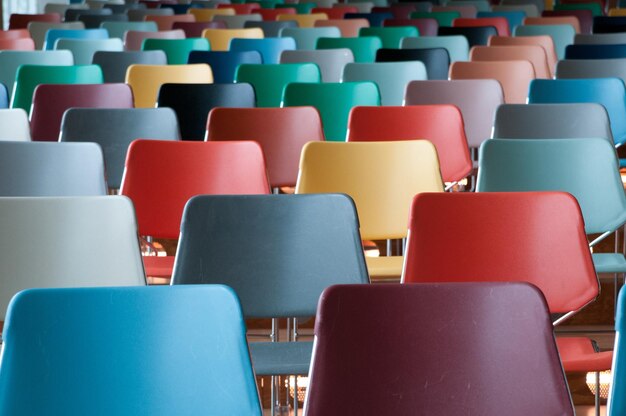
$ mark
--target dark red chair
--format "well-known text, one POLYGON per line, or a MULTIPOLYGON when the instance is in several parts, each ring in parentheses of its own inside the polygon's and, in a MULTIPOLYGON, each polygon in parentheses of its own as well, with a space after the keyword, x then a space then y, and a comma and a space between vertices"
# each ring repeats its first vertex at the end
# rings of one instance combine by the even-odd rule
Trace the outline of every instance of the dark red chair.
POLYGON ((222 21, 212 21, 210 22, 174 22, 172 25, 172 30, 180 29, 184 31, 186 38, 197 38, 202 37, 202 33, 205 29, 222 28, 227 28, 226 22, 222 21))
POLYGON ((40 22, 57 23, 61 23, 61 16, 57 13, 50 13, 48 14, 11 14, 9 21, 9 30, 18 29, 27 29, 29 22, 40 22))
POLYGON ((461 112, 455 105, 419 105, 415 106, 356 107, 354 107, 349 115, 347 141, 379 141, 424 139, 432 142, 437 149, 440 161, 442 177, 445 182, 456 182, 468 176, 472 169, 472 165, 461 112))
POLYGON ((439 25, 436 19, 426 18, 422 18, 418 19, 386 19, 383 23, 383 27, 411 26, 416 27, 418 30, 420 36, 437 36, 439 25))
POLYGON ((394 4, 393 6, 385 7, 377 6, 372 8, 371 13, 391 13, 394 19, 408 19, 411 13, 416 11, 413 5, 394 4))
POLYGON ((449 283, 445 284, 377 285, 347 285, 333 286, 323 292, 316 319, 314 351, 304 412, 307 416, 330 415, 455 415, 467 414, 520 416, 531 415, 574 415, 574 410, 555 344, 549 313, 544 297, 537 288, 525 283, 449 283))
POLYGON ((487 18, 458 18, 453 21, 453 27, 495 27, 499 36, 510 36, 511 32, 508 20, 504 17, 491 17, 487 18))
POLYGON ((254 10, 253 14, 261 14, 263 21, 276 21, 278 16, 284 14, 296 14, 296 9, 291 7, 283 7, 285 8, 271 9, 258 9, 254 10))
POLYGON ((33 141, 58 141, 63 113, 70 108, 133 108, 133 97, 131 88, 126 84, 42 84, 35 89, 31 111, 31 136, 33 141))

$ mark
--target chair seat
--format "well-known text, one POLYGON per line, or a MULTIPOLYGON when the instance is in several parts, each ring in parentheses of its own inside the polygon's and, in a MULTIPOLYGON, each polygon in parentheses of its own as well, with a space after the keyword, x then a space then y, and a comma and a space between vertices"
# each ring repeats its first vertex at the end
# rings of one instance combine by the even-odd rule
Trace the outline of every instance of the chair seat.
POLYGON ((566 372, 587 372, 602 371, 611 369, 613 355, 613 351, 596 352, 590 339, 585 337, 558 337, 556 341, 563 367, 566 372))
POLYGON ((143 256, 143 259, 146 276, 151 277, 171 277, 174 264, 175 256, 143 256))
POLYGON ((398 280, 402 273, 404 257, 402 256, 384 256, 382 257, 366 257, 366 262, 370 278, 381 280, 398 280))
POLYGON ((626 273, 626 259, 623 254, 619 253, 594 253, 592 256, 595 269, 597 273, 626 273))
POLYGON ((268 375, 308 375, 312 354, 313 342, 257 342, 249 344, 254 371, 257 376, 268 375))

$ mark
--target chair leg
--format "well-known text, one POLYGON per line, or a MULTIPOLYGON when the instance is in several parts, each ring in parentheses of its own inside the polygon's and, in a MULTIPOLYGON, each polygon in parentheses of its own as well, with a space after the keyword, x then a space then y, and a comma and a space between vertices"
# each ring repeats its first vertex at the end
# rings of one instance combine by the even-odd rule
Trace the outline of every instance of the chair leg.
POLYGON ((293 399, 294 407, 294 416, 297 416, 298 414, 298 390, 297 375, 295 375, 294 378, 294 401, 293 399))
POLYGON ((596 377, 596 381, 595 398, 595 414, 596 416, 600 416, 600 399, 601 401, 600 394, 600 372, 595 373, 596 377))

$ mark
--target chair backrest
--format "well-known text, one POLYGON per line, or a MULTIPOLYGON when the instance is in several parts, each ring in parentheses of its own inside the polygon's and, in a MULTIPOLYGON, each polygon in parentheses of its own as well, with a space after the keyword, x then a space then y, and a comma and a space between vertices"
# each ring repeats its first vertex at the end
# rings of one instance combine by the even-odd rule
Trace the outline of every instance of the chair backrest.
POLYGON ((31 141, 30 125, 27 113, 22 109, 0 109, 0 123, 3 127, 0 131, 0 141, 31 141))
POLYGON ((458 35, 456 36, 422 36, 406 38, 402 40, 402 49, 422 49, 443 48, 447 50, 451 62, 458 61, 465 61, 469 60, 469 44, 466 37, 458 35))
POLYGON ((167 8, 150 8, 146 9, 130 9, 126 12, 131 22, 139 22, 146 21, 146 16, 169 16, 174 14, 173 9, 167 8))
POLYGON ((233 38, 249 38, 256 39, 265 38, 262 29, 258 28, 249 28, 247 29, 206 29, 202 32, 202 36, 210 41, 211 51, 229 51, 230 43, 233 38))
POLYGON ((230 48, 231 51, 241 51, 256 50, 261 54, 264 64, 278 64, 280 60, 281 51, 292 50, 296 50, 296 43, 294 39, 289 37, 271 38, 267 38, 262 39, 238 39, 236 38, 231 41, 230 48))
POLYGON ((339 283, 361 284, 369 282, 360 240, 358 219, 354 203, 346 195, 313 195, 201 196, 192 198, 185 208, 181 230, 181 238, 171 284, 194 284, 221 283, 232 287, 239 297, 245 317, 301 317, 315 315, 320 295, 326 287, 339 283), (298 296, 284 296, 288 293, 298 293, 298 296))
POLYGON ((342 37, 357 37, 361 28, 368 27, 370 26, 369 22, 365 19, 351 19, 347 20, 341 19, 331 19, 327 20, 319 20, 314 23, 314 27, 335 27, 339 29, 342 37))
POLYGON ((545 8, 545 4, 543 1, 539 0, 502 0, 501 3, 503 5, 513 6, 528 5, 532 5, 534 6, 534 10, 537 10, 537 15, 542 12, 543 12, 545 8))
POLYGON ((484 414, 547 414, 574 415, 574 410, 555 343, 545 299, 537 288, 521 283, 484 283, 476 284, 418 285, 397 285, 335 286, 323 292, 315 326, 315 344, 304 413, 313 416, 333 413, 384 414, 391 408, 399 414, 409 414, 418 409, 427 414, 452 414, 470 408, 484 414), (463 395, 468 388, 480 390, 481 395, 463 395), (386 380, 386 384, 394 393, 381 390, 380 380, 386 380), (526 400, 519 392, 527 392, 538 399, 526 400), (507 400, 485 400, 482 394, 507 400), (497 371, 490 362, 499 362, 497 371), (539 376, 546 384, 535 382, 539 376), (397 400, 396 394, 402 394, 402 400, 397 400), (501 320, 489 319, 497 315, 501 320))
POLYGON ((450 79, 495 79, 501 83, 503 91, 505 103, 525 103, 527 100, 529 86, 535 77, 533 66, 529 61, 523 60, 519 61, 502 61, 480 62, 455 62, 450 65, 450 79))
POLYGON ((352 197, 357 207, 361 228, 362 239, 385 239, 406 237, 406 221, 411 200, 415 194, 422 192, 441 192, 443 188, 436 149, 430 142, 423 140, 380 142, 361 143, 357 142, 347 143, 314 142, 306 144, 302 153, 296 193, 345 193, 352 197))
POLYGON ((74 61, 75 65, 87 65, 92 63, 94 54, 99 51, 106 51, 121 52, 125 49, 122 40, 117 38, 112 38, 110 39, 98 39, 94 40, 72 39, 58 39, 55 44, 55 49, 63 49, 70 50, 74 57, 74 61))
POLYGON ((616 320, 615 325, 616 333, 614 355, 612 367, 613 379, 610 386, 607 408, 607 415, 616 416, 626 412, 626 402, 623 395, 624 389, 624 383, 626 379, 624 372, 625 368, 624 363, 625 356, 623 335, 626 330, 626 322, 625 320, 626 306, 625 292, 621 292, 618 298, 618 302, 616 308, 616 320))
POLYGON ((262 150, 258 144, 252 141, 240 142, 179 142, 152 140, 136 140, 129 147, 120 193, 131 198, 135 207, 141 235, 165 238, 178 238, 184 205, 192 196, 203 194, 261 194, 270 193, 262 150))
POLYGON ((453 21, 453 27, 485 27, 490 26, 496 28, 498 36, 510 36, 510 26, 508 20, 504 17, 482 17, 478 18, 458 18, 453 21))
POLYGON ((556 74, 556 79, 573 79, 596 78, 621 78, 626 84, 626 60, 622 59, 571 59, 559 61, 557 65, 556 74))
POLYGON ((64 142, 96 142, 102 149, 106 167, 107 183, 110 188, 117 189, 121 186, 127 152, 131 142, 137 138, 163 140, 179 140, 180 136, 179 127, 175 112, 169 108, 133 109, 73 108, 66 111, 62 120, 59 141, 64 142))
POLYGON ((57 66, 22 65, 17 69, 15 85, 11 102, 11 108, 21 108, 27 111, 31 111, 32 98, 36 87, 41 84, 98 84, 103 83, 103 78, 102 71, 98 65, 91 65, 57 66))
POLYGON ((565 57, 566 60, 574 59, 578 60, 591 59, 615 59, 626 58, 626 45, 622 44, 594 45, 575 44, 566 46, 565 57))
POLYGON ((504 37, 496 36, 490 38, 489 41, 488 46, 518 46, 537 45, 543 47, 546 53, 548 66, 551 74, 554 74, 557 62, 557 58, 554 41, 550 36, 544 35, 533 36, 504 37))
POLYGON ((428 49, 378 49, 376 56, 376 61, 379 62, 417 61, 421 61, 424 65, 427 73, 428 79, 447 79, 449 70, 450 60, 447 50, 443 48, 430 48, 428 49))
POLYGON ((626 33, 595 33, 591 34, 577 34, 574 39, 574 44, 593 44, 597 45, 618 44, 622 44, 626 43, 626 33))
POLYGON ((344 68, 348 64, 354 62, 354 57, 351 49, 330 49, 326 50, 304 50, 282 51, 280 58, 280 64, 291 63, 313 63, 319 67, 322 82, 340 82, 344 68))
POLYGON ((493 11, 485 12, 478 12, 477 17, 481 18, 502 17, 506 19, 508 23, 509 29, 509 37, 511 31, 517 26, 522 25, 524 18, 528 16, 524 11, 520 10, 503 10, 497 11, 493 11))
POLYGON ((307 28, 311 28, 316 27, 317 23, 318 22, 327 20, 327 16, 322 13, 317 13, 313 14, 282 14, 277 16, 277 21, 297 21, 298 27, 307 28))
MULTIPOLYGON (((544 10, 541 16, 548 17, 556 17, 571 16, 576 18, 580 26, 580 33, 585 34, 592 34, 593 18, 593 11, 584 9, 570 10, 564 10, 560 9, 558 10, 544 10)), ((574 5, 569 5, 561 4, 560 6, 572 6, 574 5)))
POLYGON ((388 19, 383 22, 383 27, 410 26, 416 27, 420 36, 424 36, 431 37, 437 35, 439 25, 436 19, 428 18, 424 18, 422 19, 388 19))
POLYGON ((111 288, 36 290, 20 293, 11 304, 9 322, 5 332, 5 350, 0 369, 0 396, 5 397, 0 410, 12 414, 51 412, 82 414, 98 413, 117 414, 130 411, 136 414, 167 412, 263 415, 245 335, 245 324, 237 298, 231 289, 221 286, 199 287, 111 288), (168 380, 177 380, 166 393, 154 395, 168 380), (168 334, 157 350, 153 348, 155 338, 168 334), (37 388, 37 396, 30 396, 26 384, 37 388), (67 389, 73 392, 71 399, 59 400, 67 389), (197 389, 199 383, 208 390, 202 392, 197 389), (101 359, 106 353, 111 362, 101 359), (113 393, 119 400, 109 400, 113 393), (87 373, 91 374, 87 381, 83 375, 87 373))
POLYGON ((315 27, 313 28, 285 28, 280 31, 280 36, 293 38, 295 40, 298 50, 315 50, 318 39, 323 37, 326 38, 340 38, 342 35, 338 27, 315 27))
POLYGON ((235 10, 231 8, 199 8, 193 7, 188 10, 188 14, 195 16, 197 22, 213 21, 213 18, 218 15, 235 15, 235 10))
POLYGON ((241 52, 227 51, 192 51, 189 55, 188 64, 206 63, 212 68, 215 83, 231 83, 235 81, 235 76, 238 66, 244 64, 262 64, 262 58, 260 53, 256 51, 245 51, 241 52))
POLYGON ((596 16, 594 18, 592 30, 593 33, 616 33, 623 32, 624 28, 626 25, 626 16, 596 16))
POLYGON ((523 45, 518 46, 477 46, 473 47, 470 53, 470 61, 488 62, 493 61, 526 60, 530 62, 533 66, 536 78, 547 79, 552 79, 552 74, 548 65, 546 53, 543 47, 536 45, 523 45))
POLYGON ((565 16, 547 17, 543 16, 533 18, 528 16, 524 21, 524 25, 549 25, 553 26, 558 25, 568 25, 572 27, 576 33, 581 33, 580 23, 577 17, 573 16, 565 16))
POLYGON ((61 49, 61 48, 56 47, 56 42, 61 39, 91 39, 95 40, 102 39, 108 39, 109 35, 106 29, 51 29, 46 32, 44 47, 45 50, 61 49))
MULTIPOLYGON (((464 27, 448 27, 440 26, 438 30, 438 35, 441 36, 461 35, 466 37, 470 47, 481 45, 487 45, 490 37, 498 35, 497 29, 492 26, 464 27)), ((470 0, 463 0, 468 1, 470 0)))
POLYGON ((109 22, 128 22, 128 16, 125 14, 96 15, 91 15, 83 14, 79 16, 78 20, 85 24, 86 29, 93 29, 100 28, 102 23, 109 22))
POLYGON ((190 52, 193 51, 208 51, 210 47, 208 40, 204 38, 172 39, 160 39, 148 38, 143 40, 142 50, 160 50, 164 51, 167 57, 167 63, 170 65, 174 65, 187 64, 190 52))
POLYGON ((27 28, 30 23, 32 22, 61 23, 61 17, 58 13, 40 14, 24 14, 14 13, 10 15, 9 22, 9 29, 20 29, 27 28))
POLYGON ((175 22, 172 26, 172 30, 183 30, 187 38, 197 38, 202 37, 202 33, 205 29, 216 28, 226 28, 226 22, 216 21, 214 22, 175 22))
POLYGON ((68 144, 32 142, 16 142, 2 141, 0 147, 0 196, 30 196, 89 196, 106 195, 107 190, 104 172, 104 163, 101 149, 97 145, 90 143, 76 143, 68 144))
POLYGON ((353 54, 355 62, 366 63, 370 63, 375 61, 377 51, 382 47, 382 41, 377 37, 352 37, 330 38, 318 38, 316 49, 344 49, 346 48, 351 50, 353 54))
POLYGON ((405 101, 405 105, 444 104, 453 104, 462 112, 468 147, 479 147, 481 143, 490 137, 496 110, 503 102, 503 92, 500 82, 490 79, 482 80, 420 81, 413 81, 407 87, 405 101))
POLYGON ((117 38, 124 39, 126 32, 130 31, 147 32, 156 32, 158 28, 155 22, 103 22, 100 27, 107 30, 111 38, 117 38))
POLYGON ((574 139, 558 139, 530 140, 524 139, 488 140, 481 146, 477 190, 483 192, 518 191, 561 191, 570 193, 577 199, 585 219, 585 228, 588 233, 601 233, 614 230, 626 221, 626 199, 618 170, 618 164, 613 147, 604 138, 594 138, 586 139, 576 138, 574 139))
MULTIPOLYGON (((536 4, 528 3, 521 4, 515 4, 493 5, 491 9, 495 12, 520 12, 525 13, 525 17, 539 17, 540 13, 539 9, 536 4)), ((516 0, 508 0, 508 2, 514 1, 516 0)), ((543 9, 543 4, 541 8, 543 9)))
POLYGON ((417 18, 428 18, 435 19, 437 22, 439 27, 448 27, 452 26, 452 22, 457 18, 461 18, 461 13, 457 10, 451 10, 449 11, 439 11, 421 12, 417 12, 411 13, 410 18, 414 19, 417 18))
POLYGON ((91 9, 92 8, 86 9, 82 9, 68 8, 64 14, 64 21, 68 22, 80 20, 79 19, 82 15, 101 16, 109 15, 109 16, 113 14, 112 10, 107 8, 91 9))
POLYGON ((536 36, 547 35, 551 37, 554 43, 556 55, 559 60, 564 59, 566 46, 574 43, 574 37, 576 33, 574 29, 571 25, 525 25, 519 26, 514 30, 514 36, 519 37, 529 36, 533 37, 536 36))
POLYGON ((98 51, 94 53, 92 63, 101 66, 105 83, 124 83, 128 67, 134 64, 153 65, 167 65, 167 55, 161 50, 155 50, 153 51, 98 51))
POLYGON ((85 29, 84 23, 80 22, 55 23, 41 22, 37 22, 35 21, 28 24, 28 30, 30 34, 32 39, 34 40, 36 49, 39 50, 43 49, 47 32, 54 29, 76 30, 85 29))
POLYGON ((140 31, 130 30, 125 32, 124 41, 125 49, 129 51, 137 51, 142 50, 143 42, 147 39, 185 39, 185 31, 178 29, 174 30, 164 31, 140 31))
POLYGON ((35 47, 34 41, 30 38, 16 38, 14 39, 0 39, 0 50, 13 50, 34 51, 35 47))
POLYGON ((406 283, 493 282, 528 282, 538 287, 545 295, 551 314, 564 313, 581 309, 598 295, 599 287, 584 229, 584 223, 576 198, 563 192, 481 192, 473 193, 421 194, 416 197, 411 208, 407 246, 402 281, 406 283), (441 261, 455 252, 455 261, 441 261))
POLYGON ((260 14, 239 14, 230 16, 228 15, 219 15, 214 17, 214 21, 218 21, 226 23, 226 28, 231 29, 245 29, 245 23, 249 21, 255 21, 259 22, 263 20, 260 14))
POLYGON ((262 28, 265 38, 275 38, 280 36, 281 29, 290 28, 297 28, 297 23, 294 21, 246 21, 244 24, 244 28, 262 28))
POLYGON ((415 27, 409 26, 404 27, 377 27, 361 28, 359 31, 359 37, 369 36, 378 37, 381 39, 383 48, 399 48, 403 39, 407 37, 416 37, 420 34, 415 27))
POLYGON ((42 66, 46 65, 57 66, 67 65, 69 66, 74 64, 73 56, 70 51, 58 50, 60 51, 0 51, 0 83, 4 84, 7 88, 9 96, 12 95, 17 69, 22 65, 37 65, 42 66))
POLYGON ((358 8, 350 5, 344 4, 334 3, 332 7, 317 7, 312 10, 312 13, 323 13, 327 15, 328 19, 333 19, 335 20, 344 19, 346 13, 358 13, 358 8))
POLYGON ((287 108, 214 108, 209 114, 206 130, 206 141, 213 141, 254 140, 261 145, 266 161, 270 185, 274 187, 287 186, 295 186, 297 179, 299 161, 303 146, 307 143, 313 141, 324 141, 324 136, 320 116, 316 109, 311 107, 289 107, 287 108))
POLYGON ((11 30, 1 30, 0 33, 0 39, 7 40, 5 39, 9 39, 30 38, 30 34, 27 29, 15 29, 11 30))
POLYGON ((172 30, 172 27, 175 22, 195 22, 195 17, 190 14, 180 14, 176 15, 150 15, 145 17, 145 21, 154 21, 160 31, 172 30))

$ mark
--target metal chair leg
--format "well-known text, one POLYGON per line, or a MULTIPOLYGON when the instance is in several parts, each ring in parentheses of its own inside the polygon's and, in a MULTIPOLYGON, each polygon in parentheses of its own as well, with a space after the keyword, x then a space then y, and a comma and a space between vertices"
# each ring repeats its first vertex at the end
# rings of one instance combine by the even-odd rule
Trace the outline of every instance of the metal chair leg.
POLYGON ((601 401, 600 394, 600 372, 596 372, 596 379, 595 400, 595 414, 596 416, 600 416, 600 399, 601 401))

